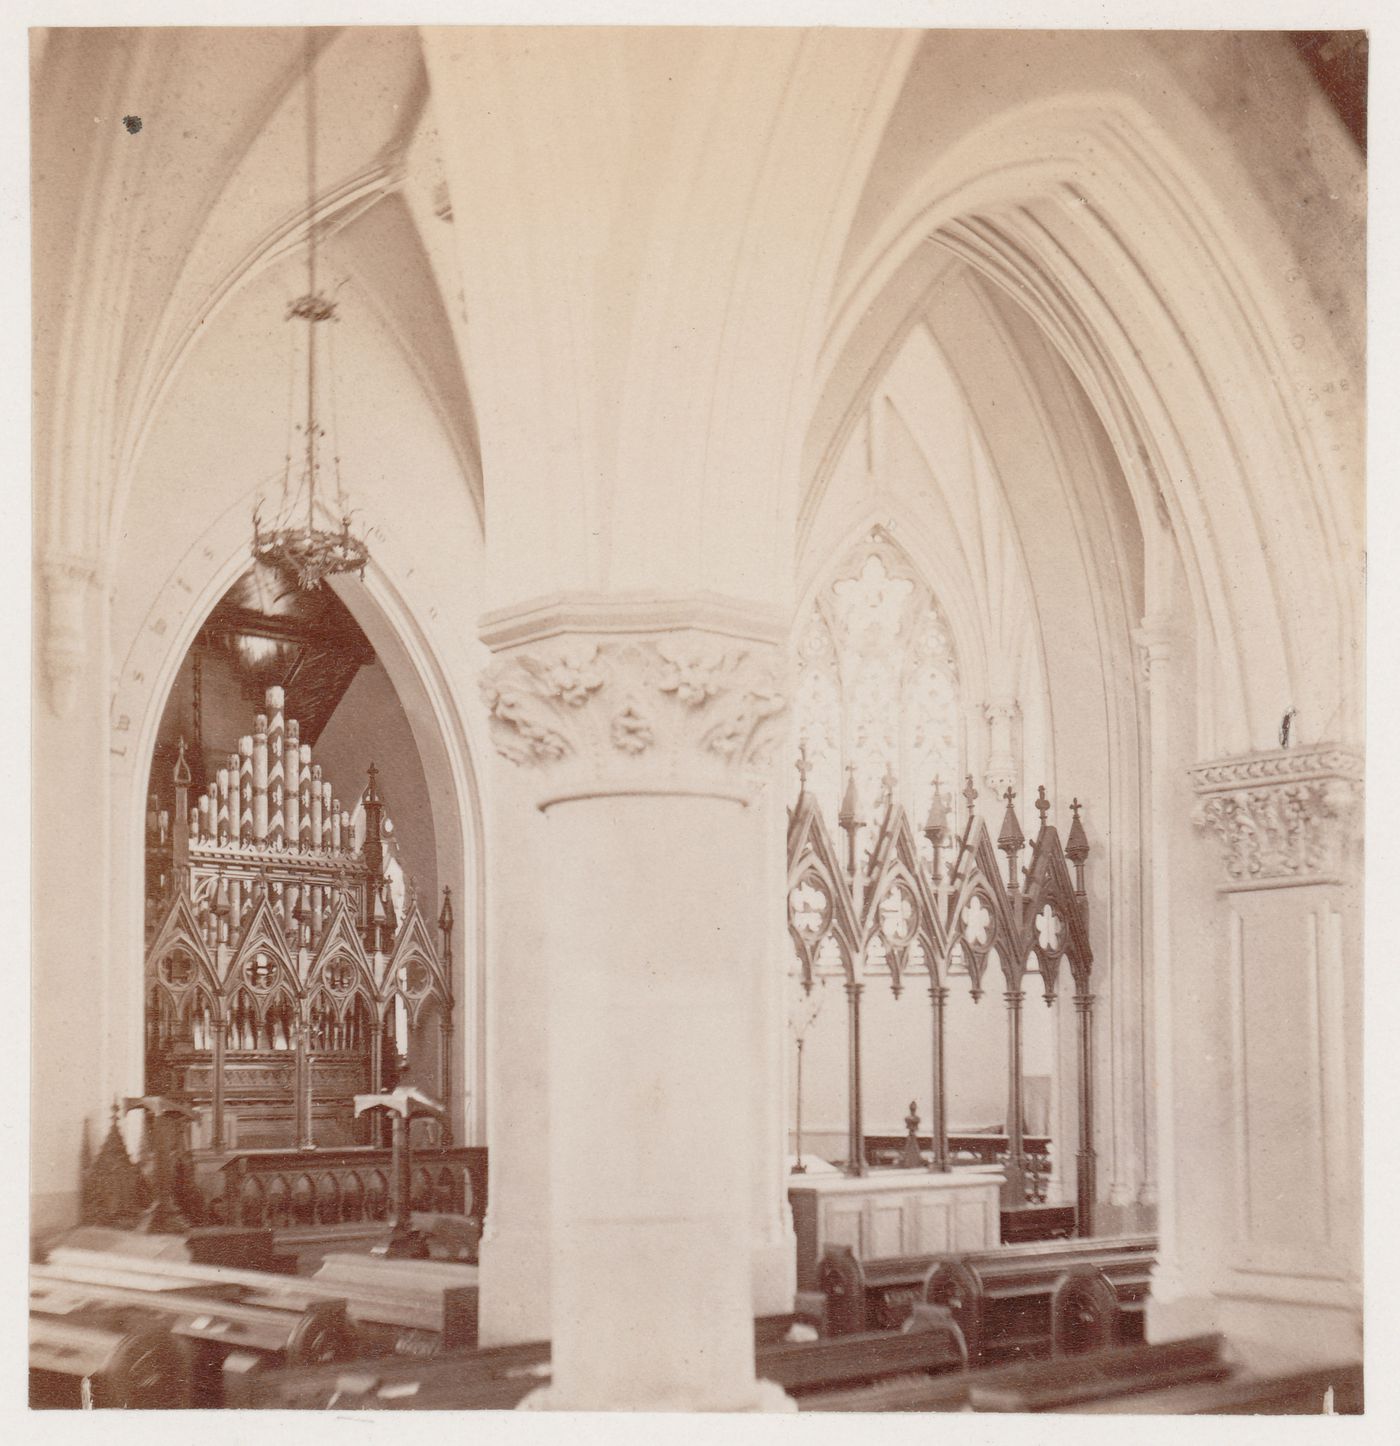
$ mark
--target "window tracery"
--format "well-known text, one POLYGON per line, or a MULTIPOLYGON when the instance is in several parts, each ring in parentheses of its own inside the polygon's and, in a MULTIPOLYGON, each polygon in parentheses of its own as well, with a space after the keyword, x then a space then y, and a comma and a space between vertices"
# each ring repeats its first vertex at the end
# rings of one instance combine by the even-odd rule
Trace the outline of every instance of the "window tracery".
POLYGON ((806 751, 808 787, 834 818, 844 790, 847 767, 852 769, 861 811, 869 818, 891 777, 900 800, 916 819, 926 813, 936 777, 946 789, 962 772, 959 676, 951 630, 930 588, 882 530, 876 529, 851 552, 835 577, 820 591, 799 631, 794 711, 799 746, 806 751))

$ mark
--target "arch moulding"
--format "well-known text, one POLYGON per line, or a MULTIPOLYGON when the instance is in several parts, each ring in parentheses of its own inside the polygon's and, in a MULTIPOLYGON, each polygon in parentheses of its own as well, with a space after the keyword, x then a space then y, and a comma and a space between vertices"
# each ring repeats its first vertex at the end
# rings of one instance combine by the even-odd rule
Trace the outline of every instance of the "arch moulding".
MULTIPOLYGON (((1197 752, 1204 757, 1269 745, 1284 707, 1296 696, 1341 698, 1334 718, 1312 717, 1312 729, 1350 737, 1361 728, 1356 684, 1343 657, 1360 628, 1359 569, 1359 486, 1337 486, 1338 478, 1361 477, 1358 404, 1319 399, 1351 373, 1331 332, 1308 311, 1296 261, 1231 159, 1218 163, 1226 179, 1239 181, 1228 210, 1218 196, 1225 179, 1207 178, 1149 112, 1122 95, 1061 97, 1001 115, 947 150, 906 193, 849 271, 852 280, 836 300, 818 374, 819 389, 900 270, 933 237, 1023 303, 1067 361, 1105 423, 1148 540, 1159 534, 1152 518, 1164 507, 1185 568, 1216 707, 1204 710, 1197 752)), ((1198 113, 1185 136, 1218 151, 1220 139, 1198 113)), ((1148 559, 1148 580, 1166 572, 1148 559)))
MULTIPOLYGON (((461 1013, 454 1046, 470 1056, 454 1062, 454 1078, 466 1082, 469 1093, 458 1137, 472 1143, 484 1139, 486 1098, 484 1015, 486 926, 484 808, 475 760, 482 745, 469 724, 476 710, 460 707, 453 676, 475 677, 476 658, 455 656, 458 645, 438 604, 413 594, 408 583, 414 566, 394 549, 391 529, 369 507, 361 508, 373 555, 364 579, 337 580, 336 591, 371 641, 405 710, 429 787, 442 883, 450 883, 458 904, 454 990, 461 1013)), ((210 610, 249 565, 249 520, 258 489, 254 486, 225 509, 171 566, 135 631, 113 684, 109 726, 110 836, 121 864, 114 869, 109 904, 114 977, 106 985, 111 1048, 106 1093, 140 1093, 144 1051, 141 976, 144 947, 144 817, 150 765, 157 731, 180 665, 210 610)), ((115 558, 110 579, 115 594, 127 569, 147 566, 148 559, 115 558)))

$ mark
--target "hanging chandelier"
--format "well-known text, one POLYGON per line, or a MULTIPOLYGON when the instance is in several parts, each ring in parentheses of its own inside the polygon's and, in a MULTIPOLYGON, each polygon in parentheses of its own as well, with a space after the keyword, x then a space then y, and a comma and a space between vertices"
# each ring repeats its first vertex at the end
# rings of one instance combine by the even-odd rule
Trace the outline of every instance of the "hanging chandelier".
MULTIPOLYGON (((326 577, 364 571, 370 555, 366 541, 353 532, 340 476, 340 459, 323 426, 318 407, 318 350, 321 326, 337 320, 335 300, 317 290, 316 161, 317 129, 313 31, 308 27, 305 38, 307 291, 288 305, 286 321, 306 323, 306 414, 301 429, 303 448, 294 475, 292 447, 288 447, 281 502, 274 525, 265 528, 261 516, 261 504, 253 510, 252 558, 294 579, 300 589, 315 589, 326 577), (318 493, 323 456, 328 449, 332 456, 337 506, 332 509, 318 493), (339 527, 327 526, 339 516, 339 527)), ((333 391, 333 374, 328 377, 333 391)))

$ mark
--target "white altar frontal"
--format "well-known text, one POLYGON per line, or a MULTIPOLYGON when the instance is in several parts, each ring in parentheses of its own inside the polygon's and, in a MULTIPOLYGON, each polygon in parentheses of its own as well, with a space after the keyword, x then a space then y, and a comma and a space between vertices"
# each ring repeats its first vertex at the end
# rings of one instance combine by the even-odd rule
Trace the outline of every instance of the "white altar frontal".
POLYGON ((797 1290, 818 1290, 818 1261, 828 1245, 847 1245, 858 1258, 871 1259, 992 1249, 1000 1243, 1000 1199, 1004 1176, 1000 1166, 969 1166, 944 1173, 901 1169, 877 1170, 859 1178, 843 1175, 791 1176, 788 1190, 797 1244, 797 1290))

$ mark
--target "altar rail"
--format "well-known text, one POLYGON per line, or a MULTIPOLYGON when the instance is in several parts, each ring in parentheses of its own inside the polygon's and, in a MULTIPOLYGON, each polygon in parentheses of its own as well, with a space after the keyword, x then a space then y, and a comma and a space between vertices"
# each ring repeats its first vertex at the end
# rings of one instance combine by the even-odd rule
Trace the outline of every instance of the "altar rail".
MULTIPOLYGON (((212 1223, 278 1229, 386 1221, 392 1217, 392 1150, 370 1147, 348 1147, 336 1149, 246 1151, 196 1162, 196 1178, 206 1216, 212 1223)), ((414 1211, 484 1218, 487 1202, 486 1148, 482 1147, 414 1147, 410 1202, 414 1211)))
MULTIPOLYGON (((1010 1140, 1006 1134, 968 1133, 947 1135, 947 1144, 950 1163, 954 1165, 978 1164, 1005 1165, 1010 1156, 1010 1140)), ((1025 1163, 1025 1171, 1022 1184, 1025 1202, 1029 1204, 1045 1204, 1051 1169, 1051 1139, 1047 1136, 1025 1135, 1022 1140, 1025 1163)), ((901 1167, 904 1163, 907 1135, 868 1134, 864 1136, 866 1165, 874 1168, 901 1167)), ((925 1165, 932 1162, 933 1148, 931 1135, 918 1135, 918 1144, 925 1165)))

